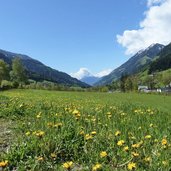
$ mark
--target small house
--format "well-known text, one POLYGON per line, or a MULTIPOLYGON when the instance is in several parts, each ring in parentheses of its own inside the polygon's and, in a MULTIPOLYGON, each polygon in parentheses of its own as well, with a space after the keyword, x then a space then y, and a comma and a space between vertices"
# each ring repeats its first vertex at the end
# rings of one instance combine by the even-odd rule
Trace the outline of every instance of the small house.
POLYGON ((145 86, 142 85, 138 86, 138 91, 143 92, 147 92, 148 90, 148 86, 145 86))

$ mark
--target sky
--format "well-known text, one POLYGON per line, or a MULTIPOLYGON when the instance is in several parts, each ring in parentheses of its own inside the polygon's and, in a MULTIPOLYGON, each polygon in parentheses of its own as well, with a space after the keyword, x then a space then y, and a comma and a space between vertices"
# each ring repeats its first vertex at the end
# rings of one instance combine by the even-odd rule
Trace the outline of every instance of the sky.
POLYGON ((171 0, 86 0, 8 0, 0 0, 0 4, 1 8, 0 13, 0 49, 28 55, 33 58, 38 60, 47 65, 53 68, 67 73, 78 78, 80 75, 88 72, 99 77, 107 74, 130 58, 134 54, 138 51, 149 46, 151 43, 157 43, 168 44, 171 40, 171 27, 171 0))

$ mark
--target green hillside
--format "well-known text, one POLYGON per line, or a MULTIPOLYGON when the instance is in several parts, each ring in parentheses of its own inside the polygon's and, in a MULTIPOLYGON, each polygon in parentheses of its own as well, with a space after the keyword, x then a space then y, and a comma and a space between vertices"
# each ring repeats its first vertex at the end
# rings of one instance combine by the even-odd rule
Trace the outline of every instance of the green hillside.
POLYGON ((12 61, 15 57, 19 57, 21 60, 27 72, 28 77, 31 79, 38 81, 42 81, 44 80, 53 82, 67 86, 74 86, 86 88, 84 87, 90 87, 89 85, 78 80, 63 72, 59 71, 47 66, 39 61, 32 58, 26 55, 14 53, 2 50, 0 50, 0 59, 2 59, 6 62, 11 66, 12 61))
POLYGON ((120 79, 123 74, 127 74, 130 75, 135 74, 141 71, 155 59, 158 54, 164 47, 163 45, 159 44, 154 44, 150 46, 147 49, 143 50, 142 50, 137 53, 126 62, 119 67, 112 71, 109 75, 102 77, 103 78, 93 85, 99 86, 97 85, 104 85, 111 84, 112 82, 117 80, 120 79))
MULTIPOLYGON (((135 66, 139 69, 135 72, 129 73, 124 76, 120 79, 115 81, 111 84, 110 83, 109 88, 116 90, 127 91, 138 90, 138 86, 141 85, 148 86, 149 89, 155 89, 160 88, 169 87, 171 82, 171 44, 170 44, 161 49, 161 51, 157 55, 152 58, 150 58, 146 55, 147 56, 142 56, 137 60, 135 62, 133 66, 132 64, 133 68, 135 66)), ((112 76, 112 73, 107 76, 107 77, 112 76)))
POLYGON ((149 69, 149 74, 159 71, 167 70, 167 69, 171 68, 171 44, 167 45, 159 54, 159 58, 158 58, 150 64, 149 69))

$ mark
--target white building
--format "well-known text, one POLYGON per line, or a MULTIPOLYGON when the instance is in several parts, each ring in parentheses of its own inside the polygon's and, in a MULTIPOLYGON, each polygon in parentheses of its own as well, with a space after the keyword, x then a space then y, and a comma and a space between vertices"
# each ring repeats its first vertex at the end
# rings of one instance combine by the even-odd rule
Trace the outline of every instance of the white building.
POLYGON ((144 92, 148 91, 148 86, 145 86, 141 85, 139 86, 138 87, 138 91, 144 92))

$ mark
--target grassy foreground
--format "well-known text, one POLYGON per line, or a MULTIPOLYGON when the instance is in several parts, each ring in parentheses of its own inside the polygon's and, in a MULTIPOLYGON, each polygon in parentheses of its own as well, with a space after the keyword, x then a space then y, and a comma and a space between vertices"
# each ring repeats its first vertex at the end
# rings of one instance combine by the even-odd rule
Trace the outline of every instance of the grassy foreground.
POLYGON ((171 126, 171 96, 137 94, 127 93, 129 94, 89 93, 65 92, 61 92, 34 90, 14 90, 12 91, 0 92, 0 123, 3 128, 0 135, 0 144, 7 144, 5 148, 1 147, 0 152, 0 169, 25 171, 26 170, 44 171, 49 170, 57 170, 61 171, 66 170, 97 171, 95 170, 111 171, 116 170, 120 171, 133 170, 147 170, 154 171, 158 170, 169 171, 171 168, 171 126), (6 130, 7 134, 2 131, 6 130))

